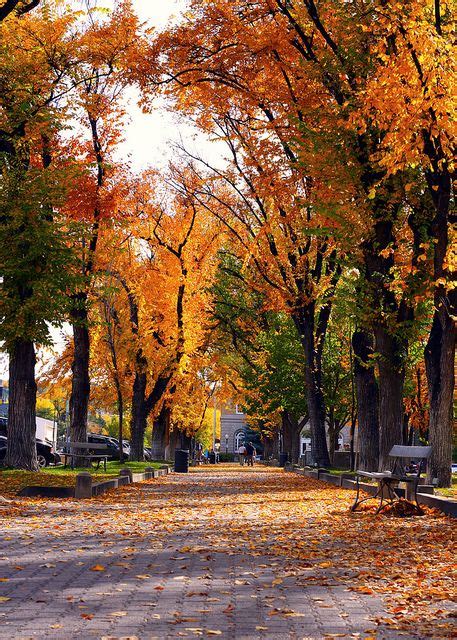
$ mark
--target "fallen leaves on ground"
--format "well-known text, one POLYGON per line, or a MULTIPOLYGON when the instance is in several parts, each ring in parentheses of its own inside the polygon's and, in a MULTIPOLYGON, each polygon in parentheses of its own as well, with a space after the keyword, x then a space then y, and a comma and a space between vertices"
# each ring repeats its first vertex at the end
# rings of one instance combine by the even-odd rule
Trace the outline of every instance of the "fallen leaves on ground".
MULTIPOLYGON (((184 529, 195 532, 186 543, 174 548, 171 561, 186 562, 183 566, 170 563, 181 571, 174 584, 185 582, 187 564, 195 554, 209 563, 214 552, 240 557, 239 564, 243 568, 243 557, 258 557, 258 570, 269 569, 274 574, 263 586, 260 595, 269 608, 269 619, 295 617, 299 626, 302 613, 277 604, 272 598, 286 592, 291 579, 301 586, 305 599, 309 586, 343 587, 348 598, 381 596, 387 604, 387 615, 373 617, 373 638, 378 630, 387 629, 399 636, 444 638, 452 637, 454 622, 451 611, 451 601, 455 595, 455 582, 452 577, 456 553, 452 519, 424 507, 424 517, 402 518, 374 513, 374 505, 354 514, 348 511, 354 496, 352 492, 277 469, 257 467, 245 471, 234 465, 221 465, 216 469, 199 468, 184 481, 178 474, 114 490, 88 501, 61 501, 58 510, 51 501, 36 499, 19 499, 20 510, 11 510, 4 520, 3 535, 7 538, 7 527, 17 530, 21 521, 20 509, 27 508, 27 531, 37 530, 55 540, 71 534, 97 536, 101 547, 109 547, 114 539, 128 538, 121 555, 106 563, 106 570, 124 572, 160 598, 166 587, 151 564, 130 566, 135 554, 135 539, 147 540, 152 549, 160 549, 171 537, 184 529)), ((205 612, 219 606, 223 592, 188 590, 186 599, 205 597, 205 612)), ((257 574, 241 569, 232 582, 244 589, 253 589, 257 574)), ((225 620, 236 614, 236 605, 224 603, 222 611, 225 620)), ((173 625, 193 620, 178 612, 173 612, 173 625)), ((191 627, 205 635, 220 635, 220 630, 191 627)), ((105 565, 88 564, 90 571, 105 572, 105 565)), ((89 621, 94 614, 81 612, 81 617, 89 621)), ((112 612, 111 617, 122 617, 125 611, 112 612)), ((315 600, 316 606, 329 606, 315 600)), ((0 597, 0 603, 10 599, 0 597)), ((343 611, 341 619, 349 616, 343 611)))

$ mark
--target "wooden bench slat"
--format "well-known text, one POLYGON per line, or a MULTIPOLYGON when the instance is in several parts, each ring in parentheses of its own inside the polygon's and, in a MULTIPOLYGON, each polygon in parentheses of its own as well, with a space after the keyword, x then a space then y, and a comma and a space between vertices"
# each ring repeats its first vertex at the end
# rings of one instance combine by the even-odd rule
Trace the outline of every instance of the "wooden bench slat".
POLYGON ((394 457, 406 458, 427 459, 430 457, 432 450, 432 446, 414 446, 398 445, 394 445, 389 453, 389 456, 394 457))
POLYGON ((74 442, 70 442, 69 444, 70 448, 75 449, 82 449, 80 450, 89 449, 99 450, 102 449, 106 449, 107 447, 105 444, 101 443, 90 443, 88 442, 84 443, 74 442))

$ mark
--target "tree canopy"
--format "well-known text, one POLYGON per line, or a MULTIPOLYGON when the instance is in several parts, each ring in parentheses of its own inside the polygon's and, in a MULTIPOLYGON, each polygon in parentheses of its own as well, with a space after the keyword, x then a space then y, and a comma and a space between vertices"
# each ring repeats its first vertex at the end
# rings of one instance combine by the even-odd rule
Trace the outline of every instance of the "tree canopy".
POLYGON ((7 463, 34 470, 33 429, 35 394, 23 395, 35 385, 35 348, 49 342, 49 324, 71 324, 72 336, 47 372, 43 385, 60 384, 69 398, 71 440, 85 441, 91 406, 118 414, 121 440, 124 419, 128 419, 133 457, 142 459, 145 436, 152 429, 152 448, 162 457, 178 438, 196 437, 204 425, 210 404, 235 398, 245 407, 251 426, 273 440, 282 428, 296 441, 303 418, 309 420, 313 457, 317 465, 330 465, 340 428, 358 429, 361 464, 366 468, 384 467, 391 446, 415 437, 429 440, 433 448, 428 477, 449 485, 452 444, 456 299, 455 277, 456 263, 452 181, 455 176, 452 89, 456 71, 451 48, 451 6, 446 2, 270 0, 191 0, 184 18, 155 31, 140 23, 129 1, 116 2, 112 12, 94 7, 73 11, 57 0, 45 2, 4 2, 0 8, 1 61, 0 66, 0 156, 1 166, 0 260, 2 313, 0 336, 10 357, 12 394, 7 463), (225 161, 217 163, 181 144, 168 168, 134 171, 118 152, 125 132, 127 97, 134 89, 145 111, 157 110, 157 97, 164 98, 168 108, 187 117, 199 131, 225 149, 225 161))

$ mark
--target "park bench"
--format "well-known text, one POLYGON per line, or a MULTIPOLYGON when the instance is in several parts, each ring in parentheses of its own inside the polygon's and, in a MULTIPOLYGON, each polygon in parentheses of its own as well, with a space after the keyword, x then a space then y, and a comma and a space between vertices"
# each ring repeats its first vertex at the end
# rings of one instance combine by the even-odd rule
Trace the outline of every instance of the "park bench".
POLYGON ((105 472, 106 470, 106 465, 109 455, 107 454, 96 454, 95 451, 99 450, 106 449, 106 445, 101 443, 93 443, 69 442, 70 453, 64 453, 63 456, 65 457, 64 466, 67 466, 68 459, 70 459, 70 465, 73 470, 75 458, 82 458, 88 461, 91 466, 93 461, 97 463, 96 469, 100 468, 100 463, 103 462, 105 472))
POLYGON ((420 512, 420 508, 417 499, 417 489, 419 484, 422 467, 422 462, 430 457, 432 449, 430 446, 414 446, 394 445, 389 453, 389 457, 393 459, 392 471, 372 472, 357 470, 356 475, 356 484, 357 492, 355 500, 350 510, 355 511, 359 505, 367 500, 374 498, 379 498, 380 502, 376 513, 378 513, 384 508, 400 500, 400 497, 396 490, 400 482, 406 483, 406 497, 409 499, 413 498, 416 506, 420 512), (376 480, 378 484, 375 495, 363 499, 359 499, 360 491, 360 478, 368 478, 372 480, 376 480), (412 474, 405 472, 405 468, 411 460, 415 460, 419 461, 416 472, 412 474))

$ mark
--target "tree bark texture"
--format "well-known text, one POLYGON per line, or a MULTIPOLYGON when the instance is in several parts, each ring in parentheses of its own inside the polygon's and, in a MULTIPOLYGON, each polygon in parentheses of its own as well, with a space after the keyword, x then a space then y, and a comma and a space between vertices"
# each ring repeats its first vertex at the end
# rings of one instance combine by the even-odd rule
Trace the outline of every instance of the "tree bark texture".
POLYGON ((376 351, 380 354, 378 363, 379 381, 379 463, 378 467, 381 472, 390 468, 391 462, 388 455, 392 447, 397 444, 403 444, 403 421, 404 411, 403 398, 405 371, 402 359, 399 355, 402 349, 397 339, 387 330, 383 326, 375 328, 375 335, 376 351))
POLYGON ((181 433, 178 429, 174 428, 172 429, 168 428, 167 432, 169 436, 166 438, 167 444, 166 444, 164 457, 169 460, 173 460, 175 455, 175 451, 178 449, 184 448, 181 443, 181 433))
POLYGON ((432 483, 436 478, 439 487, 448 487, 451 483, 452 445, 453 433, 453 398, 455 390, 455 359, 456 331, 455 324, 449 314, 442 310, 434 313, 433 323, 425 353, 426 368, 429 391, 430 414, 429 437, 429 443, 432 447, 432 453, 428 466, 427 474, 428 482, 432 483))
POLYGON ((21 0, 6 0, 0 8, 0 22, 4 20, 7 16, 14 12, 19 16, 26 14, 39 5, 40 0, 31 0, 31 1, 22 3, 21 0))
POLYGON ((140 369, 136 371, 135 376, 132 393, 131 435, 131 440, 130 459, 138 461, 144 461, 144 440, 147 423, 147 412, 145 404, 146 385, 147 381, 147 375, 145 371, 140 369))
POLYGON ((21 339, 17 339, 10 350, 9 357, 9 378, 10 390, 7 435, 7 449, 5 461, 5 465, 10 467, 34 471, 38 471, 36 448, 36 396, 37 388, 35 380, 35 365, 36 361, 34 345, 32 341, 21 339))
POLYGON ((329 418, 328 431, 329 453, 330 460, 332 465, 334 464, 334 455, 338 448, 338 438, 340 430, 339 426, 333 418, 329 418))
POLYGON ((457 288, 447 289, 445 282, 454 283, 457 276, 448 255, 449 245, 451 241, 450 229, 457 224, 457 216, 455 210, 450 209, 452 189, 452 180, 456 175, 451 175, 447 162, 443 163, 442 150, 434 145, 430 139, 426 139, 425 150, 431 159, 433 169, 425 173, 435 208, 435 216, 432 222, 432 233, 435 243, 433 276, 435 283, 434 297, 435 309, 432 327, 425 353, 426 368, 429 391, 430 410, 429 441, 432 447, 432 454, 428 467, 428 478, 430 482, 437 477, 438 486, 445 487, 450 486, 451 480, 450 464, 452 459, 453 427, 453 409, 455 385, 455 352, 456 342, 457 288))
POLYGON ((278 446, 278 439, 277 434, 271 438, 263 437, 262 440, 264 459, 267 460, 272 458, 279 459, 278 446))
POLYGON ((192 438, 182 431, 179 431, 179 445, 181 449, 187 450, 191 451, 192 439, 192 438))
MULTIPOLYGON (((70 438, 72 442, 87 442, 87 434, 88 408, 90 392, 89 360, 90 354, 90 342, 87 309, 87 295, 83 292, 77 296, 77 303, 72 311, 73 327, 74 352, 72 366, 72 384, 70 400, 70 438)), ((81 466, 84 462, 78 458, 75 462, 76 466, 81 466)))
POLYGON ((352 341, 354 356, 354 371, 357 401, 359 460, 358 467, 362 470, 377 471, 379 462, 379 402, 378 387, 372 362, 370 356, 373 352, 373 341, 371 336, 363 330, 354 331, 352 341))
POLYGON ((120 451, 120 462, 123 463, 125 455, 124 454, 124 432, 123 428, 124 412, 124 406, 122 394, 121 390, 117 388, 117 394, 118 398, 117 402, 119 425, 118 436, 120 451))
POLYGON ((372 236, 364 245, 364 276, 373 308, 373 318, 372 322, 378 368, 379 408, 379 471, 387 470, 391 464, 388 455, 393 445, 403 443, 403 392, 405 376, 405 368, 404 364, 407 353, 408 342, 406 336, 406 326, 413 321, 413 310, 405 299, 398 301, 391 287, 393 263, 393 254, 383 255, 382 250, 396 244, 394 223, 399 211, 398 202, 389 200, 395 192, 395 185, 388 181, 385 187, 386 191, 384 195, 377 198, 374 212, 375 222, 372 236))
POLYGON ((271 439, 264 436, 261 439, 263 450, 264 459, 267 460, 273 455, 273 449, 272 445, 273 443, 271 439))
POLYGON ((322 373, 319 355, 314 343, 314 319, 315 305, 312 303, 293 312, 292 316, 299 334, 304 353, 304 365, 307 402, 311 434, 311 452, 314 463, 321 467, 330 467, 330 462, 326 437, 325 412, 325 406, 322 385, 322 373))
POLYGON ((293 463, 298 463, 300 452, 300 427, 299 422, 293 415, 286 411, 282 411, 283 446, 284 452, 289 453, 289 460, 293 463))
POLYGON ((165 449, 168 443, 169 429, 169 408, 163 407, 158 417, 154 422, 151 445, 153 460, 165 460, 165 449))

